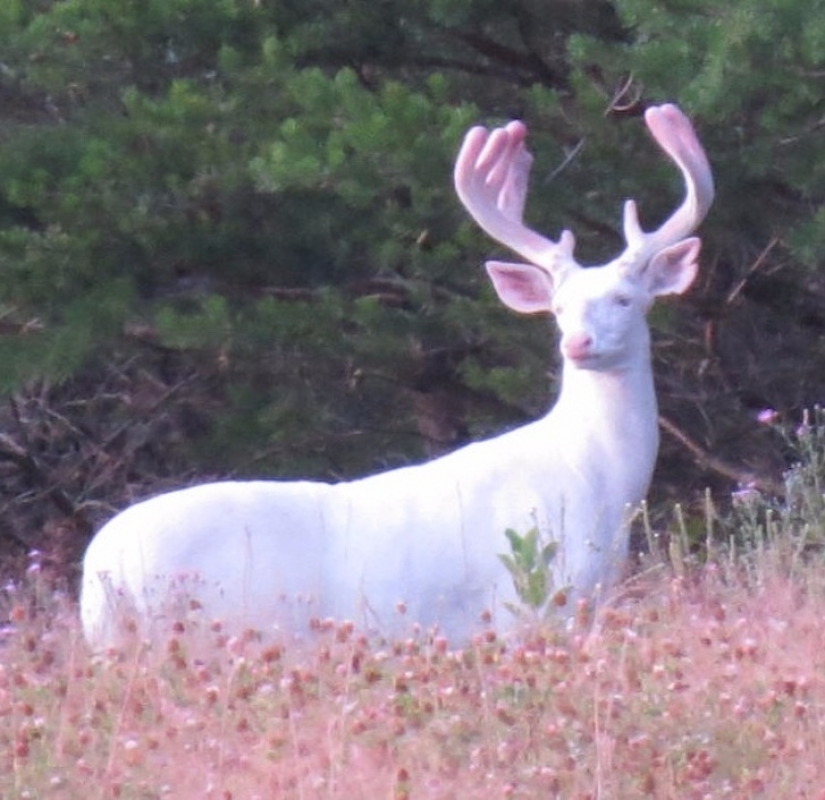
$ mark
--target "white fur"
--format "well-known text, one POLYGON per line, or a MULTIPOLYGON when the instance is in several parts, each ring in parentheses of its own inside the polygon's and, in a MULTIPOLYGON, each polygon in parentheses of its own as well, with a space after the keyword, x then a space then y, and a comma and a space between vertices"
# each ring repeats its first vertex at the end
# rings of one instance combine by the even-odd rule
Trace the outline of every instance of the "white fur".
POLYGON ((84 559, 81 612, 85 635, 95 647, 118 641, 118 619, 124 607, 133 611, 147 635, 182 611, 178 597, 197 596, 207 619, 220 618, 228 625, 302 631, 311 617, 350 619, 363 626, 391 631, 398 622, 397 603, 405 603, 407 620, 438 626, 451 637, 465 637, 489 610, 502 628, 515 621, 504 604, 517 602, 512 582, 498 555, 509 551, 505 529, 525 533, 536 525, 544 537, 560 542, 553 568, 557 587, 571 586, 570 598, 591 596, 614 583, 626 559, 628 544, 626 514, 645 498, 659 445, 646 312, 657 295, 685 291, 695 274, 699 240, 685 237, 706 212, 712 193, 709 168, 686 120, 672 105, 650 111, 648 124, 661 146, 676 160, 688 183, 688 197, 675 216, 653 234, 642 234, 632 209, 626 209, 627 251, 604 267, 583 269, 572 259, 573 236, 565 232, 557 244, 525 228, 521 221, 530 163, 520 122, 491 133, 478 127, 469 132, 456 165, 456 187, 463 202, 485 230, 535 263, 487 265, 500 299, 519 312, 554 312, 561 332, 562 389, 555 407, 540 420, 487 441, 472 444, 440 459, 349 482, 220 482, 183 489, 133 505, 106 524, 91 542, 84 559))

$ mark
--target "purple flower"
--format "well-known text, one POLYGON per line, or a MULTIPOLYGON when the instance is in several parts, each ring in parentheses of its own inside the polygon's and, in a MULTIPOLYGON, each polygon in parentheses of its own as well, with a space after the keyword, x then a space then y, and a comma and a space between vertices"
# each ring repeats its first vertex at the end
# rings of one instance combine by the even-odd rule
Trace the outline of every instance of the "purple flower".
POLYGON ((732 499, 735 504, 748 504, 756 501, 761 498, 761 494, 752 481, 743 485, 740 484, 739 488, 731 494, 732 499))
POLYGON ((768 425, 773 423, 779 418, 779 414, 774 408, 765 408, 758 412, 756 418, 759 423, 768 425))

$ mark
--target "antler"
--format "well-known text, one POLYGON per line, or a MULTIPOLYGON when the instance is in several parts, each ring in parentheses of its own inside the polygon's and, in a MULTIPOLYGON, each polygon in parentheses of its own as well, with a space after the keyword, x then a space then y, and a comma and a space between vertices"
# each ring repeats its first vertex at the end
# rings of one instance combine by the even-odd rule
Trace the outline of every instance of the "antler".
POLYGON ((636 263, 642 262, 648 256, 687 237, 699 224, 706 215, 714 196, 713 178, 707 158, 690 121, 675 105, 668 104, 648 108, 645 114, 646 123, 655 140, 680 169, 686 183, 686 196, 679 208, 654 232, 644 232, 639 222, 636 204, 633 200, 626 201, 624 208, 624 233, 627 244, 624 256, 636 263))
POLYGON ((577 265, 573 257, 575 239, 570 231, 563 231, 557 243, 526 227, 522 220, 532 162, 532 158, 524 144, 527 131, 523 123, 514 121, 489 133, 484 127, 474 127, 467 133, 457 158, 454 173, 455 187, 460 200, 480 227, 493 238, 510 248, 528 261, 541 267, 553 274, 577 265))
MULTIPOLYGON (((573 256, 575 240, 571 232, 565 229, 556 243, 525 226, 522 220, 532 159, 524 144, 527 131, 523 123, 514 121, 491 132, 482 127, 474 127, 467 133, 456 161, 454 176, 456 191, 463 204, 481 228, 493 238, 512 249, 528 261, 554 274, 578 265, 573 256)), ((682 172, 686 185, 686 196, 680 207, 656 231, 644 232, 639 222, 636 203, 631 199, 625 202, 623 227, 627 246, 619 260, 627 264, 642 264, 656 252, 685 238, 695 229, 706 215, 714 196, 713 180, 708 160, 689 120, 674 104, 648 108, 644 117, 655 140, 682 172)))

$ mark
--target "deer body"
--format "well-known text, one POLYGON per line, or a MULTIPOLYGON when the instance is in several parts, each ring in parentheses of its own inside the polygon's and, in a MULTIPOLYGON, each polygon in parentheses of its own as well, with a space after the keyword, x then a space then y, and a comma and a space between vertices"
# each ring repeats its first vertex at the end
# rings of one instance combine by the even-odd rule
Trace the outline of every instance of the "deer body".
POLYGON ((173 492, 133 505, 105 525, 90 543, 85 559, 80 611, 86 636, 97 647, 118 641, 118 611, 132 608, 147 632, 175 617, 178 595, 197 597, 208 619, 219 618, 229 625, 302 631, 311 617, 334 617, 390 632, 400 623, 395 607, 403 602, 408 620, 438 627, 450 637, 466 637, 487 610, 503 628, 516 621, 503 604, 517 602, 511 577, 498 556, 509 550, 505 529, 523 534, 536 526, 544 539, 558 541, 558 553, 551 565, 556 588, 570 587, 569 598, 590 597, 610 587, 623 567, 628 547, 627 512, 644 499, 651 477, 659 444, 646 312, 657 295, 685 291, 695 274, 699 240, 685 237, 705 213, 712 194, 709 167, 686 119, 671 105, 647 121, 657 140, 684 172, 689 191, 680 211, 654 234, 643 234, 629 205, 624 216, 629 249, 604 267, 582 269, 572 260, 572 236, 566 232, 556 244, 525 228, 521 220, 530 162, 523 144, 524 128, 517 122, 490 134, 479 128, 469 132, 456 165, 456 186, 463 203, 486 231, 531 260, 532 264, 487 263, 488 270, 501 300, 521 313, 553 312, 561 330, 562 380, 558 402, 545 417, 511 432, 467 446, 437 460, 349 482, 218 482, 173 492))
MULTIPOLYGON (((84 585, 83 622, 93 641, 112 641, 116 638, 108 610, 116 586, 142 618, 176 612, 160 605, 170 580, 185 579, 181 586, 231 626, 306 630, 310 616, 351 619, 365 627, 391 630, 400 623, 395 606, 404 601, 408 618, 428 626, 437 623, 449 636, 460 636, 478 625, 483 611, 497 612, 496 622, 504 627, 515 621, 501 604, 517 602, 511 579, 497 555, 508 551, 505 529, 524 533, 534 526, 563 542, 556 568, 556 586, 574 585, 576 596, 590 596, 598 584, 610 585, 625 559, 627 542, 624 520, 627 505, 637 505, 645 495, 655 459, 656 430, 635 407, 627 407, 625 440, 607 449, 599 426, 609 424, 600 412, 608 392, 588 407, 577 404, 571 391, 571 402, 556 407, 547 417, 499 437, 470 445, 435 461, 345 483, 249 481, 206 484, 156 497, 125 510, 100 531, 86 554, 85 574, 108 576, 84 585), (573 437, 583 418, 595 421, 588 438, 573 437)), ((628 390, 627 399, 638 399, 638 394, 628 390)))

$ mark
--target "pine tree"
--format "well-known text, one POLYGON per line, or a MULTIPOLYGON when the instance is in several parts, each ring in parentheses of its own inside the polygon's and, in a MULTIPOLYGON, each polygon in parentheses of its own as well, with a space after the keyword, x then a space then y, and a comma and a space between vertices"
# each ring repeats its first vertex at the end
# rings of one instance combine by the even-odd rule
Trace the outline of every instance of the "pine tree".
POLYGON ((769 431, 754 434, 753 411, 770 405, 791 416, 822 395, 822 313, 819 253, 825 234, 821 159, 823 3, 748 1, 721 8, 705 0, 657 3, 428 0, 424 2, 196 0, 65 0, 34 4, 8 1, 0 9, 0 384, 6 398, 0 442, 0 493, 6 506, 0 537, 26 547, 55 547, 55 525, 78 545, 103 516, 148 493, 219 475, 341 479, 405 463, 538 416, 547 406, 554 382, 552 338, 546 321, 517 319, 495 302, 479 264, 499 249, 476 230, 453 196, 450 173, 460 137, 470 124, 520 117, 529 123, 535 162, 528 221, 554 237, 564 226, 576 230, 582 259, 596 264, 621 248, 620 200, 635 196, 649 225, 674 206, 679 180, 651 146, 638 117, 646 103, 677 101, 696 119, 717 174, 718 200, 702 233, 705 242, 702 281, 690 300, 656 310, 657 364, 663 413, 683 441, 664 440, 663 485, 701 486, 720 469, 730 478, 776 465, 769 431), (695 469, 695 455, 721 457, 710 473, 695 469))

